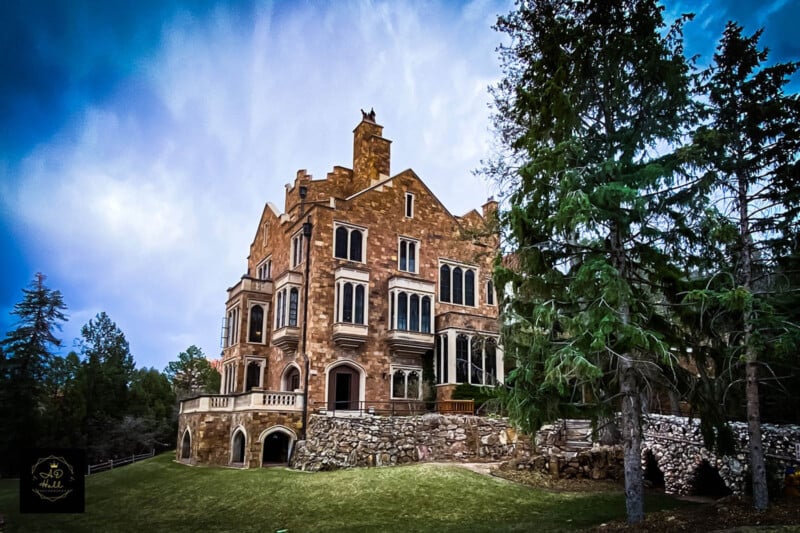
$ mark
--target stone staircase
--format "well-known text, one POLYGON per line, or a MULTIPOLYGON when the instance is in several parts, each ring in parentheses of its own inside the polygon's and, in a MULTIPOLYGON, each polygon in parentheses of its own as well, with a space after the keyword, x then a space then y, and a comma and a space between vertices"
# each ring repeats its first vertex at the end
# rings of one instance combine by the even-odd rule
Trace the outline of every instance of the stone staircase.
POLYGON ((592 448, 592 426, 590 420, 566 419, 562 421, 561 444, 561 448, 565 451, 579 452, 588 449, 592 448))

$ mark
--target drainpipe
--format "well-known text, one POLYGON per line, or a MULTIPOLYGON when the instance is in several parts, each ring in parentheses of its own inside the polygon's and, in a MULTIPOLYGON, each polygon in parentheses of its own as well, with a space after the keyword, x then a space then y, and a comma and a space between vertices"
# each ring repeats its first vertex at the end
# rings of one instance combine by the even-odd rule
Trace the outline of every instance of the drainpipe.
POLYGON ((306 440, 306 435, 308 411, 308 396, 310 365, 307 349, 308 299, 310 280, 310 250, 312 227, 311 216, 309 215, 306 222, 303 225, 303 235, 306 242, 305 273, 303 311, 302 350, 302 354, 304 361, 304 401, 302 417, 302 439, 306 440))

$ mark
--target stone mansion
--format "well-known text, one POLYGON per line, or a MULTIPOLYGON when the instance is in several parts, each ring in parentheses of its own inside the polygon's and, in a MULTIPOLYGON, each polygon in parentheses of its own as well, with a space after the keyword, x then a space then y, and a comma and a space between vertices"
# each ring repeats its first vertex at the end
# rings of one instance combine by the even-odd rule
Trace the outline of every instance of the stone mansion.
POLYGON ((498 204, 491 199, 478 210, 454 216, 411 169, 392 175, 390 171, 390 141, 383 137, 383 127, 376 123, 374 112, 364 113, 354 132, 352 169, 336 166, 324 179, 315 180, 302 169, 286 189, 283 210, 267 202, 250 246, 246 273, 228 290, 223 331, 222 384, 218 395, 201 395, 181 402, 177 458, 192 463, 250 466, 287 462, 296 439, 303 439, 310 413, 323 413, 332 416, 399 409, 412 410, 450 399, 457 384, 494 385, 504 377, 503 351, 498 342, 498 302, 492 282, 492 265, 499 242, 498 235, 487 230, 498 204))

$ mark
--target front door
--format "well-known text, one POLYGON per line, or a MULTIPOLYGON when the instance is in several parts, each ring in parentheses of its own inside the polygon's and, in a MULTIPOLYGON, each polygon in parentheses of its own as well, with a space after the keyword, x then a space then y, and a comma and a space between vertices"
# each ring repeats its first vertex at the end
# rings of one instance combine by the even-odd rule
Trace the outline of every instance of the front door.
POLYGON ((353 410, 358 409, 359 389, 359 375, 356 370, 348 366, 341 366, 336 368, 329 373, 328 398, 328 408, 332 410, 353 410))

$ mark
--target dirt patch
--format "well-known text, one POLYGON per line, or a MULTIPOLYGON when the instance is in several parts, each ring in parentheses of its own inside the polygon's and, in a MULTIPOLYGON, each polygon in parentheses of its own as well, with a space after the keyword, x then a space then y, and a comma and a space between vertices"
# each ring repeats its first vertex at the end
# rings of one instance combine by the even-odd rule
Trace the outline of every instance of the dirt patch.
MULTIPOLYGON (((685 508, 647 513, 644 522, 636 525, 629 525, 623 521, 606 523, 588 530, 595 533, 618 532, 713 532, 724 531, 731 533, 757 532, 762 533, 771 531, 790 532, 800 532, 800 498, 786 498, 773 502, 766 512, 756 512, 748 499, 730 496, 716 501, 705 498, 685 498, 701 504, 685 508)), ((492 475, 522 484, 546 490, 561 492, 624 492, 624 484, 608 480, 596 481, 585 479, 554 479, 548 475, 537 472, 508 470, 492 470, 492 475)))

